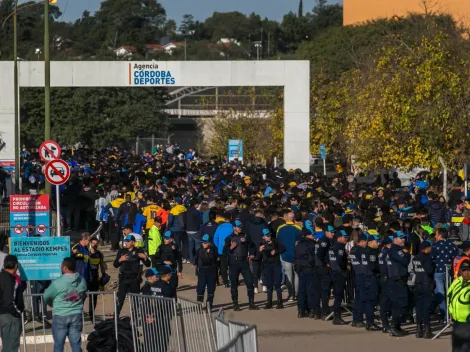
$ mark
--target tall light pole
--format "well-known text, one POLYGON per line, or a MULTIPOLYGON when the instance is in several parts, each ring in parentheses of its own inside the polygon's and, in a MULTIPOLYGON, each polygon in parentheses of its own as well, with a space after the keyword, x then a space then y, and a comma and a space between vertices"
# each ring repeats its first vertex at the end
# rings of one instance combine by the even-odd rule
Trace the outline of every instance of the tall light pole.
POLYGON ((14 29, 13 30, 14 40, 13 44, 14 66, 14 120, 15 118, 14 127, 14 131, 15 135, 14 139, 15 157, 15 194, 18 194, 20 190, 20 160, 19 121, 19 93, 18 70, 18 64, 17 41, 17 20, 18 0, 15 0, 14 5, 13 25, 14 29))
MULTIPOLYGON (((49 1, 47 0, 44 3, 44 61, 45 83, 44 98, 45 96, 45 121, 44 140, 51 140, 51 132, 50 99, 50 74, 49 37, 49 1)), ((51 195, 51 185, 48 181, 45 184, 45 193, 51 195)), ((58 0, 52 0, 51 3, 56 3, 58 0)))
POLYGON ((260 40, 259 42, 255 42, 254 46, 256 47, 257 53, 257 60, 261 59, 260 58, 260 48, 262 48, 262 44, 260 40))

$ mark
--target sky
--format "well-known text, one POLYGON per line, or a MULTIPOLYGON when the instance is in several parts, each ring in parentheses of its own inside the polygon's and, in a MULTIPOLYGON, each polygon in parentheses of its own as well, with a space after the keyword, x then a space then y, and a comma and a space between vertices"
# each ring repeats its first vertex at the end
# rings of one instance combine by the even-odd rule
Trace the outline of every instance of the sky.
MULTIPOLYGON (((185 13, 192 14, 196 20, 202 21, 211 16, 213 12, 221 12, 238 11, 247 14, 254 12, 262 16, 262 18, 267 17, 272 20, 282 20, 283 15, 291 11, 297 12, 298 8, 298 0, 158 0, 166 10, 168 17, 175 20, 179 23, 185 13)), ((87 10, 93 13, 98 9, 102 0, 59 0, 58 4, 63 14, 62 20, 67 21, 73 21, 81 16, 83 11, 87 10)), ((304 13, 309 11, 314 7, 315 0, 304 0, 304 13)), ((339 3, 343 0, 329 0, 330 3, 339 3)))

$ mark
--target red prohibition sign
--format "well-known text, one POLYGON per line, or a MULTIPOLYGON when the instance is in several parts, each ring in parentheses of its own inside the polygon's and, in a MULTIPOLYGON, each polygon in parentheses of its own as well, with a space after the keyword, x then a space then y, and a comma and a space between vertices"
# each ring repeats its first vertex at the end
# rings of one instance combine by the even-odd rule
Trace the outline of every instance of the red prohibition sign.
POLYGON ((56 142, 51 140, 47 140, 40 145, 39 149, 39 153, 41 160, 46 161, 50 161, 59 158, 61 154, 61 150, 60 145, 56 142))
POLYGON ((46 165, 45 172, 46 179, 53 185, 60 185, 65 183, 69 179, 70 175, 70 169, 67 163, 61 159, 57 159, 51 161, 46 165))
POLYGON ((21 234, 24 230, 22 225, 21 224, 17 224, 14 229, 14 232, 17 234, 21 234))
POLYGON ((47 228, 45 225, 41 224, 37 226, 37 232, 40 234, 46 233, 45 232, 47 228))

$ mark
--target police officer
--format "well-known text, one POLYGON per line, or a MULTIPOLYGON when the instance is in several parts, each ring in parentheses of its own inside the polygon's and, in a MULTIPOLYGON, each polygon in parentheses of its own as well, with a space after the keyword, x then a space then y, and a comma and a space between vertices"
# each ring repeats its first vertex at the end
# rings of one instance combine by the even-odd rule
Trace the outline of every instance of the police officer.
POLYGON ((280 309, 284 308, 282 300, 282 291, 281 286, 282 274, 282 270, 280 258, 280 255, 286 251, 284 245, 278 240, 272 237, 271 232, 266 228, 262 229, 263 238, 263 243, 259 248, 259 253, 261 254, 263 267, 262 274, 263 285, 267 287, 267 302, 265 309, 272 309, 273 291, 273 287, 276 291, 277 295, 277 304, 276 309, 280 309))
POLYGON ((364 311, 363 300, 365 280, 365 275, 367 263, 366 259, 367 236, 363 234, 360 234, 357 239, 357 244, 351 249, 350 253, 351 263, 354 271, 355 277, 355 295, 353 311, 353 321, 351 326, 361 328, 365 327, 363 320, 364 311))
POLYGON ((408 289, 407 285, 408 279, 408 267, 411 257, 408 251, 404 246, 405 245, 406 235, 399 231, 398 231, 393 234, 394 239, 390 249, 387 255, 387 261, 389 277, 389 292, 392 302, 392 320, 393 324, 390 330, 390 336, 401 337, 405 336, 408 333, 401 329, 401 323, 402 315, 406 314, 408 303, 408 289))
POLYGON ((178 285, 178 281, 182 278, 183 263, 182 262, 182 254, 180 248, 173 241, 173 235, 171 231, 166 231, 163 237, 163 243, 158 249, 155 255, 155 260, 157 264, 159 273, 161 270, 162 266, 167 265, 171 268, 172 272, 171 278, 169 282, 173 290, 173 296, 176 297, 176 293, 178 285))
POLYGON ((332 280, 329 263, 329 250, 335 231, 332 225, 325 225, 323 232, 317 232, 316 238, 318 239, 315 248, 315 272, 318 283, 319 281, 319 286, 315 291, 315 306, 318 306, 321 297, 321 311, 316 312, 317 317, 321 316, 324 320, 329 314, 329 301, 331 289, 331 282, 332 280))
MULTIPOLYGON (((145 316, 145 324, 143 324, 143 335, 145 343, 152 345, 152 351, 159 352, 166 352, 168 347, 169 337, 171 331, 172 311, 169 301, 152 301, 142 306, 142 315, 145 316)), ((173 289, 169 282, 172 276, 172 270, 168 265, 163 265, 158 272, 155 268, 149 269, 145 272, 146 282, 142 289, 142 294, 149 296, 158 297, 175 298, 173 289)))
POLYGON ((391 302, 388 285, 389 278, 387 262, 387 255, 389 251, 393 241, 393 236, 386 236, 382 243, 383 246, 379 255, 380 281, 380 294, 379 298, 380 310, 380 316, 382 324, 382 333, 389 333, 390 328, 388 315, 391 311, 391 302))
POLYGON ((301 232, 302 237, 295 246, 294 251, 294 268, 299 277, 299 289, 297 298, 298 314, 298 318, 304 318, 308 316, 311 318, 316 318, 316 311, 320 309, 319 302, 317 306, 315 306, 315 291, 317 281, 315 277, 315 242, 314 231, 311 226, 311 221, 307 219, 305 228, 301 232), (310 309, 310 315, 306 312, 310 309))
POLYGON ((195 257, 195 263, 197 267, 197 274, 198 278, 197 289, 197 301, 202 303, 204 299, 204 294, 207 286, 207 304, 210 309, 213 305, 214 294, 215 292, 217 280, 217 261, 218 257, 217 250, 211 243, 209 234, 205 234, 202 238, 202 247, 197 250, 195 257))
POLYGON ((417 323, 416 338, 420 338, 431 339, 433 336, 430 325, 430 313, 433 302, 434 295, 433 295, 435 283, 433 278, 434 276, 435 266, 431 255, 432 247, 432 243, 426 240, 421 243, 420 249, 420 253, 414 257, 412 261, 415 278, 415 291, 416 321, 417 323))
POLYGON ((337 231, 335 236, 336 240, 329 249, 329 260, 334 286, 334 299, 333 310, 334 312, 333 325, 340 325, 345 324, 341 317, 341 308, 344 295, 344 291, 346 286, 347 270, 349 270, 347 253, 345 247, 348 242, 350 237, 344 229, 337 231))
POLYGON ((118 302, 117 312, 119 316, 121 310, 127 293, 139 293, 140 289, 141 275, 141 263, 150 268, 151 263, 146 253, 140 248, 135 248, 135 236, 129 235, 124 238, 125 248, 119 249, 113 264, 115 268, 119 268, 119 284, 117 297, 118 302))
POLYGON ((368 238, 368 242, 366 250, 364 283, 363 305, 366 318, 366 330, 371 331, 381 331, 380 327, 375 324, 374 319, 374 312, 378 302, 378 294, 379 286, 377 276, 380 271, 378 260, 378 248, 381 241, 376 230, 369 230, 366 234, 368 238))
POLYGON ((243 231, 243 225, 240 220, 236 219, 233 224, 233 234, 229 236, 225 239, 224 252, 229 258, 229 259, 231 293, 234 311, 239 311, 241 310, 238 304, 238 279, 240 274, 242 275, 247 289, 247 293, 249 300, 249 310, 260 310, 254 303, 254 292, 252 272, 250 271, 249 260, 253 259, 254 257, 255 250, 250 239, 243 231))

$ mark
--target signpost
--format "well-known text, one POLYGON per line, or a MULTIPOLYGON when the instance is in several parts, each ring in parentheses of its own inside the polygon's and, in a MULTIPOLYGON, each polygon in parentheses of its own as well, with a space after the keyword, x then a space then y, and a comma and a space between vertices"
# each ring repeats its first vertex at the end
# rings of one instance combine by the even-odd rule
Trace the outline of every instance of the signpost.
POLYGON ((320 147, 320 158, 323 160, 324 174, 326 177, 326 155, 327 157, 326 150, 326 146, 323 144, 321 144, 320 147))
POLYGON ((57 217, 57 225, 56 223, 57 231, 57 236, 61 236, 60 215, 60 198, 59 185, 64 184, 69 179, 70 175, 70 168, 66 162, 60 159, 56 159, 48 162, 45 168, 45 177, 52 185, 56 185, 56 195, 57 217))
POLYGON ((19 263, 19 267, 21 279, 25 281, 44 280, 52 280, 61 276, 61 264, 64 258, 70 256, 70 237, 65 236, 63 237, 56 237, 30 238, 22 237, 10 238, 9 242, 10 254, 17 256, 19 263))
POLYGON ((10 195, 10 224, 11 228, 10 233, 10 237, 27 237, 38 236, 45 237, 50 236, 50 208, 49 195, 10 195), (41 231, 36 231, 39 225, 42 225, 41 231))
POLYGON ((229 162, 234 160, 237 159, 242 162, 243 162, 243 141, 241 140, 229 140, 228 143, 228 154, 229 162))
POLYGON ((61 155, 61 150, 60 145, 56 142, 51 140, 47 140, 40 145, 39 150, 39 154, 42 161, 48 162, 57 159, 59 159, 61 155))

